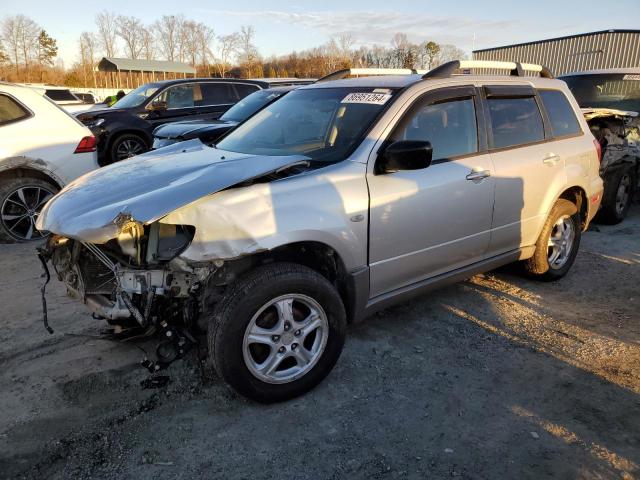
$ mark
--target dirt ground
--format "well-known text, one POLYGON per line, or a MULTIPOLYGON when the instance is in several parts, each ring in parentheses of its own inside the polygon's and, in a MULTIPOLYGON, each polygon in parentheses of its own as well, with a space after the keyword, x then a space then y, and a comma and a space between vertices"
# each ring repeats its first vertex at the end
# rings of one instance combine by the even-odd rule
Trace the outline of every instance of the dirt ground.
POLYGON ((50 336, 41 325, 39 291, 41 269, 32 246, 0 246, 0 407, 0 478, 222 478, 278 479, 405 478, 640 478, 640 206, 635 205, 628 220, 615 227, 598 226, 584 236, 577 261, 569 275, 558 283, 541 284, 526 280, 509 268, 475 278, 387 310, 350 329, 345 350, 334 371, 317 389, 294 401, 268 406, 252 403, 231 392, 217 378, 201 384, 196 360, 176 362, 168 371, 172 381, 162 389, 143 389, 139 383, 149 376, 138 365, 143 353, 135 345, 114 343, 97 338, 103 323, 91 319, 83 307, 65 296, 62 284, 52 280, 49 297, 50 321, 56 333, 50 336))

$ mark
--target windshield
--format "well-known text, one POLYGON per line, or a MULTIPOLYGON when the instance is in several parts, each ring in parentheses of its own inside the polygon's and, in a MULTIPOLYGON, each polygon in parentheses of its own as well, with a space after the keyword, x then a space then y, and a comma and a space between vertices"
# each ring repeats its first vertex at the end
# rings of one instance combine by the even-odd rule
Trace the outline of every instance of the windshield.
POLYGON ((622 110, 640 112, 640 74, 587 74, 561 77, 568 84, 580 107, 585 108, 610 108, 622 110))
POLYGON ((363 88, 322 88, 295 90, 280 100, 271 104, 256 114, 225 137, 215 146, 221 149, 248 154, 274 156, 283 156, 301 154, 314 160, 330 162, 344 159, 360 142, 362 135, 366 132, 395 92, 389 89, 363 88))
POLYGON ((251 94, 243 98, 220 117, 220 120, 225 121, 242 122, 248 118, 267 104, 282 96, 287 91, 276 91, 262 90, 251 94))
POLYGON ((158 90, 160 86, 159 84, 145 84, 128 93, 114 104, 112 108, 131 108, 139 106, 144 102, 158 90))

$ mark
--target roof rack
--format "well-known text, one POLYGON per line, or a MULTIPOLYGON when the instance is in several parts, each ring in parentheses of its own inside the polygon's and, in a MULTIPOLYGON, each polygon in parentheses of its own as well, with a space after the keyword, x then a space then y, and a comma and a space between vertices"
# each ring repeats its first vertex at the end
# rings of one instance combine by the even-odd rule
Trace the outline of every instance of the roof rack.
POLYGON ((425 70, 420 70, 405 68, 349 68, 336 71, 318 79, 316 83, 327 81, 338 80, 347 78, 351 76, 401 75, 425 74, 429 71, 425 70))
POLYGON ((516 62, 494 61, 472 60, 458 60, 445 63, 429 71, 423 75, 422 79, 447 78, 453 75, 456 70, 469 69, 492 69, 509 70, 511 76, 524 76, 525 71, 535 72, 539 73, 541 78, 555 78, 549 69, 541 65, 516 62))

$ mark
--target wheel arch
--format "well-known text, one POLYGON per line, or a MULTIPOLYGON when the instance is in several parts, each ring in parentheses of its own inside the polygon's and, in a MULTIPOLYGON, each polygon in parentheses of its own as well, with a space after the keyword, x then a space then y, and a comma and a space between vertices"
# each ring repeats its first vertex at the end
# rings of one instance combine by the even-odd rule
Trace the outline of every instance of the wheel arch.
MULTIPOLYGON (((344 304, 348 319, 350 323, 356 318, 363 286, 357 284, 357 276, 348 271, 344 261, 338 252, 328 244, 316 241, 300 241, 282 245, 270 250, 259 252, 227 262, 224 268, 224 276, 226 281, 230 281, 246 273, 257 266, 275 262, 287 262, 303 265, 317 272, 329 281, 337 290, 344 304)), ((366 275, 366 285, 368 288, 368 275, 366 275)))
POLYGON ((577 185, 565 189, 558 197, 556 200, 561 199, 565 199, 570 201, 575 204, 580 214, 583 232, 588 228, 589 210, 590 206, 587 194, 583 187, 577 185))
POLYGON ((4 164, 0 165, 0 180, 11 178, 15 178, 34 177, 51 183, 59 189, 63 188, 65 184, 61 178, 47 168, 44 161, 39 162, 27 159, 24 159, 20 162, 6 165, 4 164))

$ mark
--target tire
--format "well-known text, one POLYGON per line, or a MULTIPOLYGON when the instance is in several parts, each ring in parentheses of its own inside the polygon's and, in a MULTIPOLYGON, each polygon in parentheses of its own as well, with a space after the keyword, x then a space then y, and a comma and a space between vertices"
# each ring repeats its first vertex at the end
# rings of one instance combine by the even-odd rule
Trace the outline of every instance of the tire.
POLYGON ((148 151, 149 147, 143 137, 135 134, 126 133, 118 136, 111 142, 111 146, 109 150, 110 154, 110 159, 112 163, 130 158, 148 151))
POLYGON ((531 277, 543 281, 555 281, 565 276, 570 269, 574 262, 578 251, 581 237, 581 222, 579 213, 575 204, 565 199, 559 199, 553 207, 543 227, 537 243, 534 255, 530 259, 523 261, 525 270, 531 277), (555 239, 555 246, 551 246, 552 234, 555 239), (561 235, 564 230, 566 236, 561 235))
POLYGON ((605 193, 602 202, 602 207, 598 213, 596 219, 600 223, 614 225, 623 221, 627 214, 632 203, 637 181, 634 170, 632 165, 625 165, 614 172, 606 181, 609 185, 609 189, 605 187, 605 193))
POLYGON ((242 395, 262 403, 269 403, 283 401, 302 395, 316 386, 330 373, 341 353, 345 341, 346 317, 344 306, 338 293, 331 283, 313 270, 301 265, 289 263, 274 263, 258 267, 231 285, 208 319, 208 343, 211 366, 234 389, 242 395), (278 300, 277 305, 285 305, 293 297, 291 316, 279 315, 280 310, 271 302, 278 300), (269 374, 266 368, 259 371, 256 365, 265 365, 272 358, 275 370, 269 374), (288 332, 283 318, 294 319, 288 332), (297 359, 303 357, 311 360, 305 365, 297 359), (253 343, 251 334, 259 337, 259 342, 253 343), (320 326, 312 331, 312 324, 317 321, 320 326), (322 315, 313 316, 314 311, 322 315))
POLYGON ((39 232, 35 227, 35 221, 46 201, 60 189, 53 184, 39 178, 27 177, 15 177, 0 180, 0 242, 7 243, 25 243, 46 238, 47 233, 39 232))

